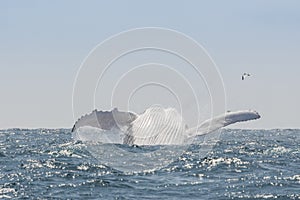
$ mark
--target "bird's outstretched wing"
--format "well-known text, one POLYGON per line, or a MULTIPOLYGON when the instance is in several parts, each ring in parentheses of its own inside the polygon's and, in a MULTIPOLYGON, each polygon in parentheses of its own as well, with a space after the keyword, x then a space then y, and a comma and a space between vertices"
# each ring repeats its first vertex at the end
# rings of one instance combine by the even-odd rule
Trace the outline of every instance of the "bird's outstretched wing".
POLYGON ((80 127, 87 126, 99 128, 105 130, 112 130, 110 129, 115 128, 119 129, 121 127, 126 126, 130 126, 130 123, 135 120, 137 116, 133 113, 129 112, 125 112, 119 111, 116 108, 111 111, 99 111, 95 110, 91 113, 83 116, 76 121, 72 129, 72 133, 74 131, 80 127))
POLYGON ((188 130, 187 131, 188 136, 191 137, 198 135, 202 135, 207 134, 216 130, 234 123, 246 121, 258 119, 260 118, 260 116, 257 111, 249 110, 244 110, 246 111, 242 111, 228 112, 226 113, 205 121, 203 123, 196 127, 188 130))

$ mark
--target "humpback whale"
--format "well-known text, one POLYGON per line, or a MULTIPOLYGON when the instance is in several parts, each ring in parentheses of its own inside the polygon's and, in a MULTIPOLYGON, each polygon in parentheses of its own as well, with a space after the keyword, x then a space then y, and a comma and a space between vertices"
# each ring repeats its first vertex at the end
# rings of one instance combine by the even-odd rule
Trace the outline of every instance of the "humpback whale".
POLYGON ((95 110, 88 114, 83 116, 76 121, 72 129, 72 132, 76 132, 83 127, 91 127, 106 132, 113 131, 118 131, 123 133, 122 143, 132 145, 177 145, 184 144, 185 141, 195 137, 195 136, 208 134, 223 127, 239 122, 259 119, 260 117, 259 113, 253 110, 231 111, 225 113, 207 120, 206 120, 196 127, 189 128, 177 110, 173 108, 150 107, 140 114, 138 114, 131 112, 120 111, 116 108, 110 111, 99 111, 95 110))

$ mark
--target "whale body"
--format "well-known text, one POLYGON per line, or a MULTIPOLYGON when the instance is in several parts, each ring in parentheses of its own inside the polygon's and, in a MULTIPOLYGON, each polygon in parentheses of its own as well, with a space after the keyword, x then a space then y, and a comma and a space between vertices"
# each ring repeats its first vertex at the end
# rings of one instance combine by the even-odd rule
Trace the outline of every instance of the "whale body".
POLYGON ((123 144, 134 145, 177 145, 184 144, 184 142, 199 135, 203 135, 211 133, 223 127, 239 122, 259 119, 260 115, 255 110, 245 110, 225 113, 207 120, 203 122, 198 126, 191 128, 189 128, 180 114, 173 108, 150 107, 140 114, 120 111, 116 108, 110 111, 99 111, 95 110, 88 114, 78 119, 75 123, 71 132, 75 132, 84 127, 92 127, 92 128, 100 131, 100 133, 109 133, 121 132, 125 136, 121 138, 123 144))

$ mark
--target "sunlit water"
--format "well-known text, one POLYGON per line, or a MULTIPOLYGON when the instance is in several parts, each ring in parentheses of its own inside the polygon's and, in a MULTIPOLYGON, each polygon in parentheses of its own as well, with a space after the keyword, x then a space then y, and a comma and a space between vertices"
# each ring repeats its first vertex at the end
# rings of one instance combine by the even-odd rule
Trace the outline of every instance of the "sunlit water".
MULTIPOLYGON (((158 170, 135 173, 126 173, 104 165, 90 153, 89 149, 83 142, 74 142, 70 130, 66 129, 47 130, 43 129, 31 130, 24 130, 12 129, 0 131, 0 198, 63 199, 193 199, 300 199, 300 130, 287 129, 283 130, 222 130, 219 140, 207 154, 199 156, 199 151, 203 146, 196 143, 192 145, 175 161, 158 170)), ((137 153, 145 151, 150 151, 148 147, 120 146, 126 150, 137 153)))

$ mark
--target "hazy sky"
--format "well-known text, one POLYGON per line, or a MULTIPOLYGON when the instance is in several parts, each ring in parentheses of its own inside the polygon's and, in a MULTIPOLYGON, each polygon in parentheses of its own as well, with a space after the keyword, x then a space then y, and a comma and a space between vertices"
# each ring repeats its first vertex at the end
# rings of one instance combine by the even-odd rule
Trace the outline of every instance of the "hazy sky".
POLYGON ((87 55, 96 45, 110 36, 129 29, 140 27, 162 27, 177 30, 190 36, 204 46, 216 63, 223 77, 226 89, 228 109, 233 110, 253 108, 261 113, 262 119, 258 121, 237 125, 230 127, 251 128, 300 128, 300 88, 300 1, 262 1, 258 0, 244 1, 136 1, 31 1, 19 1, 1 0, 0 5, 0 73, 1 77, 0 92, 0 128, 25 127, 69 127, 73 126, 72 105, 72 89, 75 76, 80 64, 87 55), (245 71, 253 74, 250 78, 242 82, 239 76, 245 71))

